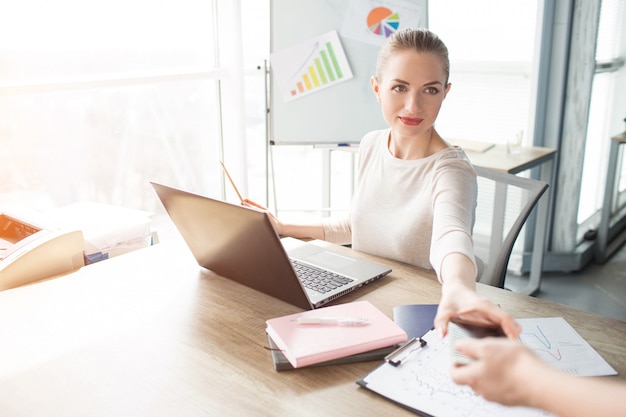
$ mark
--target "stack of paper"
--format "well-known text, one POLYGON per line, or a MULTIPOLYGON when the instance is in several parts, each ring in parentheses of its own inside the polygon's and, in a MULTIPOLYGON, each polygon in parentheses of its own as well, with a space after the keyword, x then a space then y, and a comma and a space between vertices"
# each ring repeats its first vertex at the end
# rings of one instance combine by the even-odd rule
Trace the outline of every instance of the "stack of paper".
MULTIPOLYGON (((397 345, 396 345, 386 347, 335 359, 310 365, 311 367, 336 365, 354 363, 380 361, 397 349, 397 345)), ((275 370, 279 372, 282 371, 294 370, 295 369, 282 352, 269 336, 268 338, 269 347, 271 351, 271 355, 275 370)))
POLYGON ((105 204, 90 202, 79 202, 52 211, 44 215, 48 222, 57 226, 67 228, 71 227, 82 231, 85 239, 85 249, 86 263, 91 263, 106 259, 151 245, 152 239, 150 213, 143 211, 105 204))
POLYGON ((379 349, 392 347, 407 340, 407 333, 378 309, 366 300, 312 310, 267 320, 267 326, 266 330, 270 338, 294 368, 304 367, 379 349))

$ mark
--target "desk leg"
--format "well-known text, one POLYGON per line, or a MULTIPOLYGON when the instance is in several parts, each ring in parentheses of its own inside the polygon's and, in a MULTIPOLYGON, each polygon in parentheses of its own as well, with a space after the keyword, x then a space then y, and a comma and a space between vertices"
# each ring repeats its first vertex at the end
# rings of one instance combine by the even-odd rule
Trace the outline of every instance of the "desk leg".
POLYGON ((607 250, 608 242, 608 238, 613 202, 615 183, 620 141, 612 141, 610 146, 608 166, 607 170, 604 197, 603 205, 601 211, 601 219, 597 233, 595 247, 595 260, 600 263, 604 263, 608 256, 607 250))
POLYGON ((322 149, 322 205, 322 216, 325 217, 329 216, 330 211, 326 211, 326 208, 329 208, 331 203, 331 168, 332 170, 331 161, 331 149, 322 149))
MULTIPOLYGON (((533 252, 531 258, 531 264, 528 285, 519 292, 526 295, 532 295, 539 290, 541 282, 541 277, 543 270, 543 263, 545 252, 546 236, 546 232, 548 224, 549 207, 551 192, 549 188, 540 199, 536 207, 537 213, 535 224, 534 238, 533 243, 533 252)), ((541 179, 549 184, 552 184, 551 180, 553 164, 552 160, 543 164, 541 171, 541 179)))

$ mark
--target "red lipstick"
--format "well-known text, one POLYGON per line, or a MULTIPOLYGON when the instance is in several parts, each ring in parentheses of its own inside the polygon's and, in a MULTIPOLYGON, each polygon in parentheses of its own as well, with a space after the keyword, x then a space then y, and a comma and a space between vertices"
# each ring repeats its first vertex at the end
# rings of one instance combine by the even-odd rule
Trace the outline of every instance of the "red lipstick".
POLYGON ((424 120, 420 118, 400 117, 399 118, 399 119, 403 124, 411 126, 416 126, 420 124, 424 120))

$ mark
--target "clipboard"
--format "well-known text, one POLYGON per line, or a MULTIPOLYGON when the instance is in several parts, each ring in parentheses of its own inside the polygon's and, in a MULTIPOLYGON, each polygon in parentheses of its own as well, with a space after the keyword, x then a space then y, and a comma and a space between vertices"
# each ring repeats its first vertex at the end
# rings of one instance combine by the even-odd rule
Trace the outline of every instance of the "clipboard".
POLYGON ((356 382, 359 386, 375 393, 408 410, 425 417, 458 416, 474 417, 497 416, 535 417, 552 415, 542 410, 525 407, 511 407, 488 401, 473 392, 470 387, 454 384, 449 372, 452 362, 448 344, 448 337, 441 339, 432 329, 421 338, 414 338, 401 348, 389 355, 390 358, 356 382), (394 364, 392 360, 400 358, 400 363, 394 364))

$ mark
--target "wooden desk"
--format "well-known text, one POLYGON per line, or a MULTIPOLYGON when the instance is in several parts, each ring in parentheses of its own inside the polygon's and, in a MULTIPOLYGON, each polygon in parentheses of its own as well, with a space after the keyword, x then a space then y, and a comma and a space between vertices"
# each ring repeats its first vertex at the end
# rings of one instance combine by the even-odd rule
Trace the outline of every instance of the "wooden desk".
MULTIPOLYGON (((178 242, 166 242, 85 267, 75 273, 34 285, 0 292, 0 412, 2 416, 90 417, 107 416, 157 417, 279 415, 286 416, 353 415, 372 416, 413 414, 372 393, 358 387, 355 382, 379 363, 373 362, 275 372, 266 346, 265 319, 300 311, 295 307, 200 269, 184 246, 178 242)), ((479 290, 518 318, 562 316, 621 374, 618 378, 626 379, 626 323, 500 289, 479 285, 479 290)), ((341 299, 344 302, 367 299, 391 317, 393 306, 411 303, 438 303, 441 287, 432 273, 392 262, 386 262, 395 269, 388 276, 341 299)))
MULTIPOLYGON (((508 153, 506 145, 496 145, 484 152, 466 151, 467 156, 474 165, 512 174, 517 174, 532 168, 540 167, 540 179, 548 183, 550 187, 540 199, 535 210, 537 214, 535 221, 530 271, 528 283, 524 288, 517 291, 523 294, 531 295, 538 291, 540 287, 546 243, 546 231, 548 227, 548 221, 551 197, 553 193, 553 162, 557 151, 551 148, 539 147, 521 147, 519 153, 508 153)), ((496 203, 494 207, 494 213, 504 213, 506 196, 501 195, 505 192, 501 189, 496 191, 496 203)), ((494 215, 494 227, 492 231, 501 230, 503 218, 494 215)), ((501 239, 494 236, 493 242, 498 245, 501 239)))
POLYGON ((535 167, 539 166, 544 163, 552 161, 556 153, 556 149, 541 147, 521 147, 519 153, 508 153, 506 145, 498 144, 484 152, 465 151, 468 157, 474 165, 480 166, 507 173, 516 174, 535 167))

